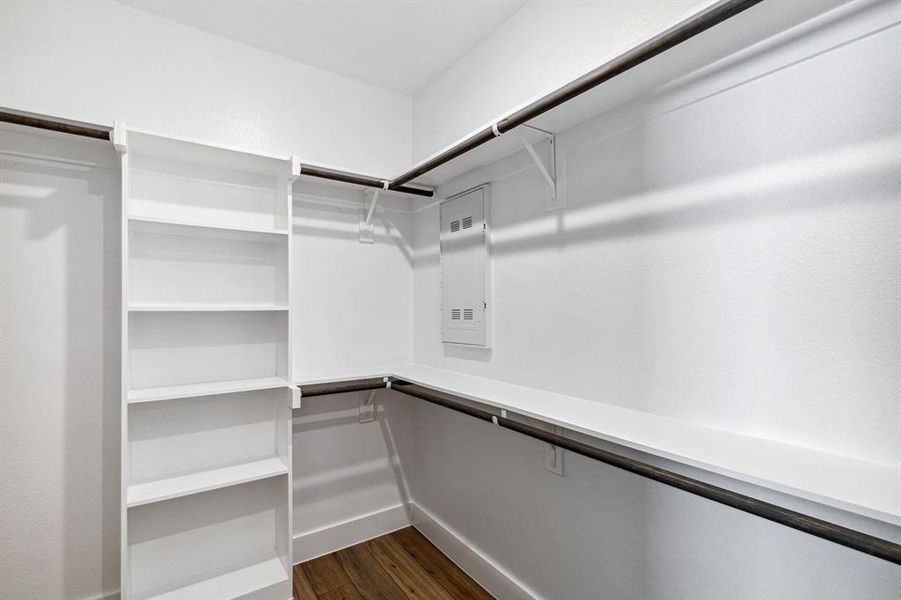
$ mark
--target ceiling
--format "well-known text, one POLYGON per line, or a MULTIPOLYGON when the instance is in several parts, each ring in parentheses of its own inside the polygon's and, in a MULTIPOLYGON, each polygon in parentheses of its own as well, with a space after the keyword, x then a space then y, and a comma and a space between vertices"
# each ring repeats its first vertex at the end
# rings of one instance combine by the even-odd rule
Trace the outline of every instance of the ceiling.
POLYGON ((527 0, 151 0, 118 0, 124 4, 210 33, 272 52, 386 89, 412 96, 425 87, 471 48, 520 8, 527 0))

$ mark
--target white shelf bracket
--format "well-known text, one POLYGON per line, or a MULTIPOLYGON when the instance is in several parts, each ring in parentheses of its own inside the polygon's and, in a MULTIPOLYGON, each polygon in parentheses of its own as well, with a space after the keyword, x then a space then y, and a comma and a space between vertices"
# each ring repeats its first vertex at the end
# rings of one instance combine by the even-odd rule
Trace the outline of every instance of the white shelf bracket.
POLYGON ((367 396, 361 399, 359 415, 359 422, 364 423, 373 421, 375 417, 375 398, 377 390, 371 390, 367 396))
MULTIPOLYGON (((361 215, 361 221, 359 227, 359 241, 362 243, 374 243, 373 220, 381 189, 369 190, 364 192, 364 200, 367 195, 371 196, 369 201, 368 210, 365 211, 365 216, 361 215)), ((386 180, 382 181, 384 191, 387 190, 390 182, 386 180)))
POLYGON ((547 165, 542 159, 533 145, 521 131, 519 133, 520 140, 535 164, 537 168, 547 184, 548 192, 545 203, 545 210, 553 210, 561 207, 563 203, 558 201, 556 174, 557 174, 556 163, 556 143, 555 134, 526 125, 523 126, 535 131, 539 132, 546 138, 548 149, 548 156, 547 165))

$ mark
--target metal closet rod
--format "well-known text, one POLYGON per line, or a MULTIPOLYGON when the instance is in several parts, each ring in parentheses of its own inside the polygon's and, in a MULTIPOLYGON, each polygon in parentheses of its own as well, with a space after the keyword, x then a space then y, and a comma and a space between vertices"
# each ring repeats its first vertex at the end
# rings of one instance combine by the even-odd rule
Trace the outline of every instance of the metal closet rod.
POLYGON ((29 127, 42 129, 108 141, 110 140, 111 129, 93 125, 72 123, 62 120, 39 116, 0 111, 0 121, 29 127))
POLYGON ((688 19, 684 22, 637 46, 609 62, 604 64, 478 132, 438 155, 392 180, 390 184, 391 189, 404 184, 527 122, 674 47, 763 1, 759 0, 726 0, 710 7, 688 19))
MULTIPOLYGON (((374 177, 336 170, 307 165, 301 165, 301 175, 342 182, 382 189, 384 188, 385 181, 374 177)), ((389 187, 390 191, 426 197, 431 197, 435 194, 433 190, 400 185, 392 186, 389 181, 389 187)))
MULTIPOLYGON (((901 544, 873 536, 677 473, 634 458, 558 435, 486 410, 464 399, 455 400, 451 393, 438 394, 426 387, 389 377, 391 389, 499 426, 632 473, 788 527, 896 564, 901 566, 901 544)), ((385 377, 346 381, 300 386, 302 398, 389 387, 385 377)))
MULTIPOLYGON (((14 124, 107 141, 110 140, 111 129, 96 125, 76 123, 45 116, 4 111, 0 111, 0 121, 14 124)), ((384 188, 384 181, 374 177, 318 167, 304 164, 301 168, 301 174, 330 180, 370 187, 384 188)), ((392 191, 419 196, 430 197, 435 194, 432 190, 400 185, 391 188, 392 191)))

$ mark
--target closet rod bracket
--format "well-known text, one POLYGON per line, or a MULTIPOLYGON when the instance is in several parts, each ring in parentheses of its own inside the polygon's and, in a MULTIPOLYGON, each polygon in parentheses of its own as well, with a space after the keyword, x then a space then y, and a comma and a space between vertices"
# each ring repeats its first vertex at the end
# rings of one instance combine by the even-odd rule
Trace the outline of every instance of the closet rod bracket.
POLYGON ((361 206, 361 220, 359 226, 359 241, 362 243, 374 243, 373 220, 380 193, 384 189, 388 189, 389 181, 382 180, 382 189, 365 190, 363 193, 364 200, 361 206), (367 197, 369 198, 367 210, 366 206, 366 201, 367 197))
POLYGON ((545 210, 549 211, 562 207, 564 202, 559 201, 557 190, 556 145, 556 137, 554 133, 543 130, 525 124, 522 127, 538 132, 542 135, 547 146, 547 161, 542 160, 533 144, 520 129, 519 134, 521 142, 540 173, 546 182, 548 194, 545 199, 545 210))

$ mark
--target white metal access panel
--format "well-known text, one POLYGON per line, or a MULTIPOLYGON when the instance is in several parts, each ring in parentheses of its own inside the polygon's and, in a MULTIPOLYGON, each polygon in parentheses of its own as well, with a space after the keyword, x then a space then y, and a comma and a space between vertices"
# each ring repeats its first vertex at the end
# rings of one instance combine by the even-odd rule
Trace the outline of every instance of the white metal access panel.
POLYGON ((488 230, 486 217, 486 209, 488 198, 488 186, 484 185, 451 197, 440 205, 440 235, 442 335, 442 342, 484 347, 489 346, 488 307, 488 230))

